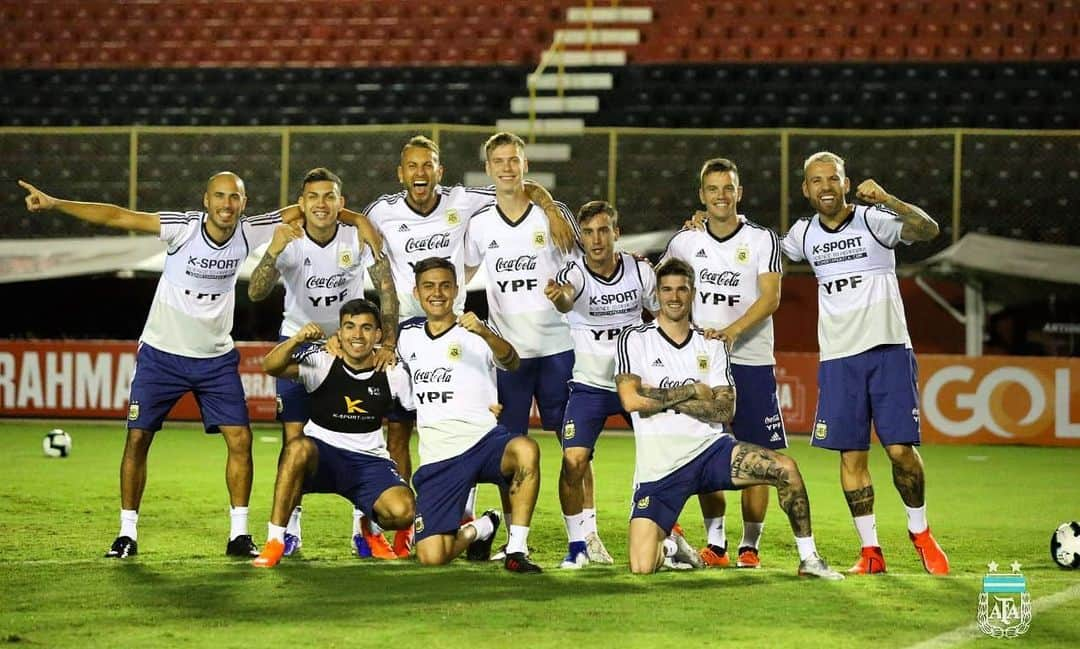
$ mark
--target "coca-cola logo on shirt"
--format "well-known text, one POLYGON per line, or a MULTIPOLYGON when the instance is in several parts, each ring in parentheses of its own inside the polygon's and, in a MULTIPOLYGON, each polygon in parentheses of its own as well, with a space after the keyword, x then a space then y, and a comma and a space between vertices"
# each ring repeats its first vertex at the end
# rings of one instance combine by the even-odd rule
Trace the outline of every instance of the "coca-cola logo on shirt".
POLYGON ((712 272, 704 269, 700 271, 699 278, 701 282, 720 286, 739 287, 741 273, 732 271, 712 272))
POLYGON ((430 251, 438 249, 451 247, 450 233, 437 233, 425 238, 409 238, 405 245, 405 249, 406 253, 430 251))
POLYGON ((495 268, 496 272, 511 272, 529 270, 535 270, 537 257, 534 255, 524 255, 514 258, 500 258, 496 261, 495 268))
POLYGON ((691 378, 683 379, 681 380, 668 377, 663 377, 659 383, 659 388, 664 389, 678 387, 691 384, 695 382, 695 379, 691 378))
POLYGON ((452 368, 440 367, 429 370, 416 370, 413 374, 413 383, 450 383, 452 376, 452 368))
POLYGON ((347 280, 346 274, 342 273, 338 273, 327 277, 315 276, 307 278, 306 285, 306 289, 315 289, 320 288, 333 289, 345 285, 347 280))

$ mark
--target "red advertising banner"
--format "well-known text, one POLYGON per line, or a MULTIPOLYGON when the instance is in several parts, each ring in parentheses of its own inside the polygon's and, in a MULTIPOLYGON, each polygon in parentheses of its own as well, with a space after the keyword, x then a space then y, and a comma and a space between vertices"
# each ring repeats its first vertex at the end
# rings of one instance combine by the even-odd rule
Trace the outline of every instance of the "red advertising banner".
MULTIPOLYGON (((921 420, 924 443, 1018 444, 1080 447, 1080 359, 1064 358, 991 356, 974 358, 958 355, 918 354, 920 370, 921 420)), ((130 341, 0 341, 0 417, 126 418, 127 398, 135 361, 136 344, 130 341)), ((788 432, 794 434, 807 433, 812 427, 817 395, 817 354, 808 353, 777 353, 778 396, 788 432)), ((254 421, 274 421, 275 409, 275 380, 261 371, 261 358, 271 347, 272 343, 237 343, 241 354, 240 372, 247 396, 248 409, 254 421)), ((170 415, 175 419, 198 421, 200 415, 190 395, 179 402, 170 415)), ((618 418, 608 420, 612 428, 627 427, 618 418)))

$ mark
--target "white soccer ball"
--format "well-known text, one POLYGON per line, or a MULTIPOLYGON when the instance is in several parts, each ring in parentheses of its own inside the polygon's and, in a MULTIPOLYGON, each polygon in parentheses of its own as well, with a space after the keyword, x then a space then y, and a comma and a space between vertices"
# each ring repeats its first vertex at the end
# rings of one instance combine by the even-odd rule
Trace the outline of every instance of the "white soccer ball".
POLYGON ((54 429, 45 434, 42 442, 44 454, 48 457, 57 457, 61 458, 66 457, 70 454, 72 445, 72 440, 69 434, 61 429, 54 429))
POLYGON ((1064 523, 1057 528, 1051 538, 1050 545, 1051 556, 1056 563, 1063 568, 1070 569, 1080 568, 1080 523, 1073 521, 1064 523))

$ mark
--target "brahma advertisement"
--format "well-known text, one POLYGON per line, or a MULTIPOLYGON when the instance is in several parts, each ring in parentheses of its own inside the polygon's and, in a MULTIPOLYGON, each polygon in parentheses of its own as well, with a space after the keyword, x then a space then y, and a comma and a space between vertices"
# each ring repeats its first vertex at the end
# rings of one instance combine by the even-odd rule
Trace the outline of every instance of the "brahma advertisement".
MULTIPOLYGON (((1080 359, 1066 358, 989 356, 976 358, 957 355, 920 354, 919 358, 922 432, 925 443, 1012 444, 1080 447, 1080 359)), ((134 370, 136 343, 128 341, 0 341, 0 417, 111 418, 123 420, 127 412, 128 387, 134 370)), ((817 356, 813 353, 777 353, 778 396, 789 434, 806 434, 812 429, 817 390, 817 356)), ((241 354, 240 374, 247 394, 248 409, 254 421, 273 421, 276 409, 274 379, 261 372, 261 358, 272 346, 268 343, 237 343, 241 354)), ((195 402, 189 395, 178 403, 171 416, 183 420, 199 420, 195 402)), ((626 426, 612 418, 611 425, 626 426)))

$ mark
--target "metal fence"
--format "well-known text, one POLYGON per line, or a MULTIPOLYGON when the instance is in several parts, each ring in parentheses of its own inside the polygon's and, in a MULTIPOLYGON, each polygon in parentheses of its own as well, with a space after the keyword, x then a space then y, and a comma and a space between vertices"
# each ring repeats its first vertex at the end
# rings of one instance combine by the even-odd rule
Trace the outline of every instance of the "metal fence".
MULTIPOLYGON (((852 184, 873 177, 889 191, 928 210, 942 225, 943 236, 933 243, 901 251, 901 259, 909 262, 936 252, 970 230, 1023 239, 1080 245, 1080 131, 997 131, 958 129, 887 131, 835 131, 794 129, 686 130, 588 128, 580 135, 537 136, 535 141, 546 154, 530 158, 530 173, 550 185, 553 194, 573 209, 591 199, 604 198, 618 205, 625 234, 674 229, 699 206, 697 173, 704 159, 721 156, 737 161, 744 190, 741 212, 783 233, 792 221, 811 212, 801 193, 802 160, 813 152, 827 148, 846 158, 852 184)), ((382 193, 399 191, 396 170, 401 144, 413 134, 427 134, 441 143, 445 185, 484 178, 480 146, 494 129, 487 127, 424 124, 344 127, 135 127, 0 129, 0 167, 5 181, 0 208, 0 238, 92 236, 106 231, 63 216, 28 214, 15 180, 22 177, 54 195, 80 200, 111 202, 146 211, 200 208, 205 179, 219 170, 233 170, 246 180, 250 214, 294 201, 300 178, 313 166, 327 166, 342 176, 349 205, 358 210, 382 193)))

